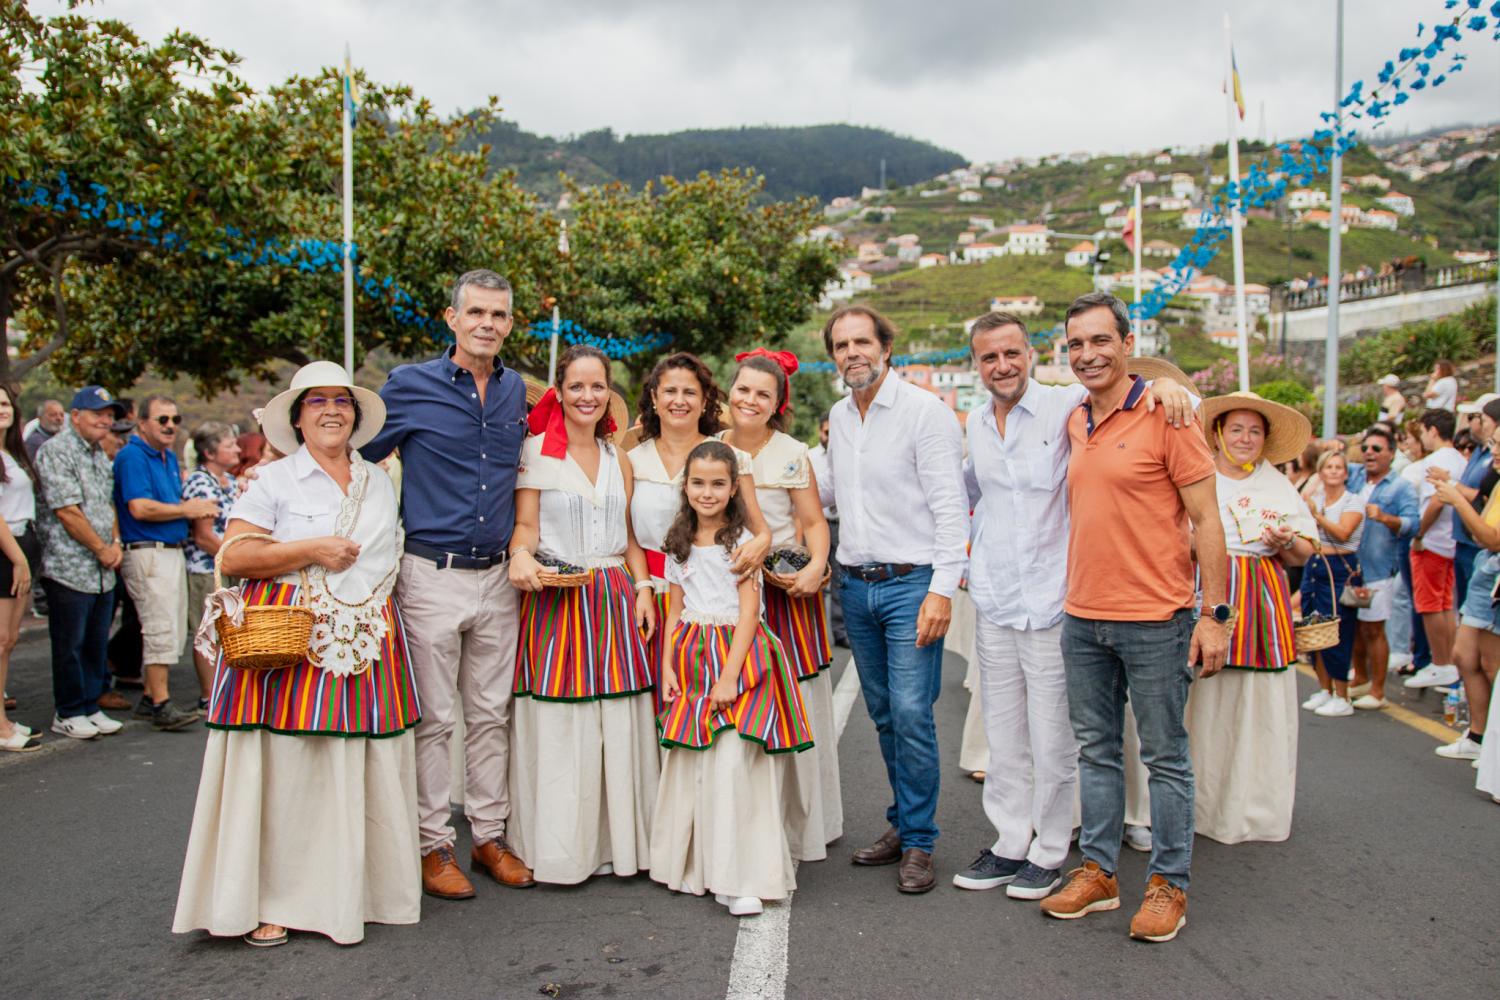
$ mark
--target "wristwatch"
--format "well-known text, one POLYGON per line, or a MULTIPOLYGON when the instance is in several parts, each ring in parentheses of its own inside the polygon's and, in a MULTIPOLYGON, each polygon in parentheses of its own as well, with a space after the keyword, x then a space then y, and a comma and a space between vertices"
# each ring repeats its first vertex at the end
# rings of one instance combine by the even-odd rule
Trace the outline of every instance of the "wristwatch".
POLYGON ((1221 603, 1206 609, 1206 614, 1215 621, 1221 624, 1229 624, 1233 616, 1233 610, 1229 604, 1221 603))

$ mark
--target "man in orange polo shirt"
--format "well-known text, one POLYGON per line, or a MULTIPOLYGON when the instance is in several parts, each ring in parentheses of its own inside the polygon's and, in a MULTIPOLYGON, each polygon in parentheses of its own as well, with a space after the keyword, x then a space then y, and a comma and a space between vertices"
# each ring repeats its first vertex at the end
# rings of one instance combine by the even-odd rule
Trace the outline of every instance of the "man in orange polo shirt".
POLYGON ((1045 913, 1065 920, 1120 907, 1115 873, 1124 821, 1123 714, 1127 691, 1139 732, 1142 758, 1148 766, 1153 840, 1145 899, 1130 926, 1131 937, 1151 941, 1170 941, 1184 923, 1193 831, 1193 774, 1183 715, 1195 663, 1207 677, 1223 667, 1228 640, 1227 571, 1225 544, 1217 506, 1213 461, 1203 435, 1174 433, 1163 412, 1139 405, 1148 385, 1125 368, 1135 346, 1125 305, 1112 295, 1093 292, 1074 301, 1066 314, 1069 363, 1090 396, 1070 418, 1068 587, 1062 638, 1071 725, 1080 744, 1081 850, 1085 864, 1072 872, 1065 888, 1041 904, 1045 913), (1188 522, 1192 520, 1204 594, 1204 614, 1193 622, 1194 580, 1188 522))

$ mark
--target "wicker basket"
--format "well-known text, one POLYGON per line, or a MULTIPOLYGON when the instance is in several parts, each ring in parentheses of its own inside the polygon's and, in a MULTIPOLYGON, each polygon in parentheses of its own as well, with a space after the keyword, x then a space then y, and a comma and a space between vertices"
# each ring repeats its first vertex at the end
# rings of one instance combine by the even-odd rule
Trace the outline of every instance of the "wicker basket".
POLYGON ((1328 573, 1330 592, 1332 596, 1330 604, 1335 613, 1330 620, 1313 624, 1297 626, 1294 631, 1296 648, 1299 654, 1309 654, 1336 646, 1339 642, 1340 617, 1337 613, 1338 608, 1337 595, 1333 595, 1332 572, 1326 556, 1319 551, 1315 556, 1323 560, 1328 573))
MULTIPOLYGON (((550 572, 545 567, 537 574, 544 586, 565 589, 581 587, 589 581, 592 571, 587 569, 577 573, 562 573, 550 572)), ((543 567, 548 564, 538 564, 543 567)))
MULTIPOLYGON (((243 625, 236 625, 224 616, 215 621, 225 665, 237 669, 259 671, 283 669, 310 658, 309 647, 315 616, 308 603, 308 583, 305 571, 300 571, 299 604, 292 606, 245 606, 243 625)), ((234 536, 223 544, 214 560, 215 589, 222 589, 221 563, 224 554, 233 543, 246 538, 275 539, 264 533, 248 533, 234 536)))
MULTIPOLYGON (((767 583, 783 591, 790 591, 795 581, 795 575, 786 575, 776 574, 769 571, 764 571, 763 575, 767 583)), ((825 572, 820 583, 820 589, 828 586, 831 580, 831 568, 825 568, 825 572)))

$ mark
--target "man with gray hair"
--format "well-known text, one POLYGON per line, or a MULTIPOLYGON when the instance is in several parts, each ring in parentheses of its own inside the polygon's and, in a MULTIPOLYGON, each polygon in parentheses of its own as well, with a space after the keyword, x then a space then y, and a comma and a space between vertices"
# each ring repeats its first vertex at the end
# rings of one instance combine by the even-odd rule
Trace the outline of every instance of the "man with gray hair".
POLYGON ((41 445, 61 431, 68 415, 61 402, 55 399, 49 399, 42 402, 37 408, 36 417, 23 428, 23 442, 29 456, 34 463, 41 445))
POLYGON ((531 870, 513 853, 505 838, 510 811, 508 779, 512 692, 519 627, 518 598, 508 578, 508 546, 514 523, 514 493, 527 416, 524 382, 498 356, 513 323, 511 285, 494 271, 480 269, 465 273, 456 282, 445 318, 456 343, 438 358, 393 369, 380 394, 387 407, 386 425, 360 452, 367 461, 379 461, 398 448, 403 465, 402 509, 406 543, 396 587, 423 715, 416 731, 417 802, 424 892, 440 899, 473 898, 474 887, 458 866, 451 814, 450 740, 460 711, 464 722, 465 808, 473 839, 472 864, 505 886, 533 886, 531 870))

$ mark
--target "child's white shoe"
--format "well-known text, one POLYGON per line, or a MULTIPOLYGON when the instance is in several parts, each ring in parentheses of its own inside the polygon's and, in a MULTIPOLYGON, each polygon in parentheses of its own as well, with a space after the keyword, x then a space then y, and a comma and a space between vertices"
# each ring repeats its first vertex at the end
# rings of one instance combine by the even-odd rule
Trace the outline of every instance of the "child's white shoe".
POLYGON ((762 901, 757 897, 746 896, 730 898, 727 904, 730 914, 736 916, 748 916, 759 915, 763 912, 762 901))
POLYGON ((728 907, 732 901, 727 895, 720 893, 716 893, 714 896, 715 902, 721 905, 728 907))

